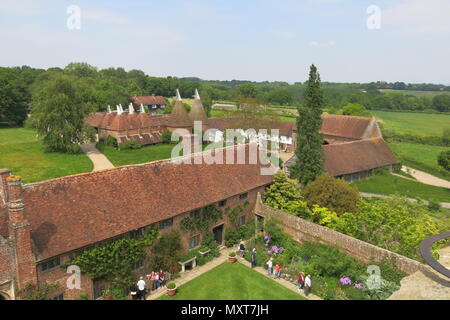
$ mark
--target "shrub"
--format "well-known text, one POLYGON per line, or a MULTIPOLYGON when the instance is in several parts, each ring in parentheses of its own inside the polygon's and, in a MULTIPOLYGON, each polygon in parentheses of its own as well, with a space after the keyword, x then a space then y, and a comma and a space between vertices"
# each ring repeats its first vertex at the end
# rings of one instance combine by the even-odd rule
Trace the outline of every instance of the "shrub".
POLYGON ((162 133, 162 143, 168 144, 172 143, 171 139, 172 133, 168 130, 164 130, 162 133))
POLYGON ((240 236, 238 232, 233 228, 227 228, 225 232, 225 244, 227 247, 231 247, 239 242, 240 238, 240 236))
POLYGON ((235 257, 236 255, 236 253, 234 252, 230 252, 229 255, 229 257, 235 257))
POLYGON ((439 211, 441 208, 441 206, 439 202, 431 201, 429 201, 428 208, 429 210, 434 211, 439 211))
POLYGON ((307 202, 310 206, 317 205, 321 207, 325 207, 339 214, 349 212, 353 213, 357 212, 357 203, 360 197, 357 189, 351 186, 343 180, 334 178, 326 173, 321 175, 314 181, 308 184, 303 191, 304 196, 307 202))
POLYGON ((132 139, 130 141, 122 143, 119 144, 119 148, 120 150, 135 149, 141 149, 142 147, 136 140, 132 139))
POLYGON ((355 103, 352 103, 347 105, 343 108, 342 113, 344 115, 360 116, 367 117, 372 117, 372 115, 363 105, 355 103))
POLYGON ((171 290, 176 288, 176 284, 173 282, 171 282, 167 284, 167 289, 171 289, 171 290))
POLYGON ((448 171, 450 171, 450 150, 446 151, 442 151, 439 155, 437 160, 439 165, 443 168, 448 171))

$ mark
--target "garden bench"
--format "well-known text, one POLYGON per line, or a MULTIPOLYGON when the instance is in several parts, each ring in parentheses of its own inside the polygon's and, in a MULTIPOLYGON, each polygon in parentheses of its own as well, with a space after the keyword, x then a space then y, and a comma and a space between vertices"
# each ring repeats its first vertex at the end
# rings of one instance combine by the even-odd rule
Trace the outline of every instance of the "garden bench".
POLYGON ((190 263, 192 263, 192 268, 195 268, 196 266, 196 261, 197 257, 194 257, 190 259, 183 262, 179 262, 179 264, 180 264, 182 268, 181 272, 185 272, 185 266, 190 263))

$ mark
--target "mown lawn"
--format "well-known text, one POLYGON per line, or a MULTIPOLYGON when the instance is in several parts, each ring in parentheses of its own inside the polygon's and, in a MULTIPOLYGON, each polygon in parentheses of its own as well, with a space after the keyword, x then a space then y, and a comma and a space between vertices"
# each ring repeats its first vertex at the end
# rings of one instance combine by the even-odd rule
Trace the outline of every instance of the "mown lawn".
POLYGON ((164 144, 145 146, 140 149, 117 150, 111 146, 107 146, 99 144, 98 143, 97 147, 101 152, 105 154, 108 159, 112 162, 114 166, 119 166, 126 165, 143 163, 170 158, 172 150, 175 145, 164 144))
POLYGON ((85 154, 78 154, 74 155, 59 153, 45 153, 42 142, 36 139, 36 133, 33 129, 15 128, 0 128, 0 168, 7 168, 11 170, 13 174, 20 175, 25 183, 35 182, 59 177, 73 174, 92 171, 93 167, 92 163, 85 154))
POLYGON ((445 150, 450 150, 450 147, 445 147, 406 143, 397 143, 391 142, 389 145, 391 149, 403 164, 405 165, 431 174, 450 181, 450 172, 446 172, 438 165, 437 158, 440 153, 445 150))
POLYGON ((307 300, 299 294, 290 290, 273 280, 239 263, 232 264, 227 262, 203 274, 191 281, 177 288, 177 294, 172 297, 165 295, 160 298, 160 300, 307 300))
POLYGON ((378 194, 391 195, 397 194, 403 196, 413 198, 419 198, 425 200, 444 202, 450 202, 450 189, 443 188, 427 185, 417 182, 394 176, 390 174, 384 175, 376 175, 366 179, 353 183, 361 192, 365 192, 378 194))
MULTIPOLYGON (((154 145, 144 146, 140 149, 134 149, 118 150, 111 146, 106 146, 101 144, 97 144, 97 148, 108 157, 108 159, 112 162, 114 166, 130 165, 150 162, 160 160, 169 159, 171 158, 172 150, 177 144, 160 144, 154 145)), ((220 148, 227 146, 221 143, 213 143, 209 145, 209 149, 220 148)), ((204 144, 202 147, 204 150, 208 145, 204 144)))
POLYGON ((420 136, 435 136, 442 137, 443 129, 450 127, 450 115, 442 114, 409 113, 405 112, 372 111, 372 109, 371 111, 377 119, 381 120, 387 129, 391 129, 400 134, 407 134, 405 133, 414 134, 420 136))

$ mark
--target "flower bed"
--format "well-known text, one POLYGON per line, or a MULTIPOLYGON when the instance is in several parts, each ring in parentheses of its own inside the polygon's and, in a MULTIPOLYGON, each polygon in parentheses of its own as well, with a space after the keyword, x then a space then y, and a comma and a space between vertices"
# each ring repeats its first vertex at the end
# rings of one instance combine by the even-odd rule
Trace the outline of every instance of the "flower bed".
MULTIPOLYGON (((387 299, 394 291, 398 290, 400 281, 406 275, 387 263, 377 265, 373 270, 381 273, 381 278, 368 274, 368 266, 349 256, 336 247, 315 243, 305 243, 300 245, 279 229, 274 221, 269 221, 266 225, 267 234, 258 236, 248 242, 249 252, 253 247, 257 250, 256 259, 257 265, 267 268, 266 262, 272 257, 274 266, 278 263, 281 267, 281 278, 286 279, 296 286, 299 273, 303 272, 305 276, 310 273, 312 277, 312 292, 325 299, 345 299, 354 300, 387 299)), ((250 262, 251 255, 248 251, 244 257, 250 262)))

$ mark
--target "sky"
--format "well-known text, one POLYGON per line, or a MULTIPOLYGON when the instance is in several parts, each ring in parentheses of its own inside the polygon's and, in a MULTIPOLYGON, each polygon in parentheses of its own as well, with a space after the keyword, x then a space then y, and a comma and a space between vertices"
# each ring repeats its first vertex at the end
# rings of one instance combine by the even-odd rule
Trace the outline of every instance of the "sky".
POLYGON ((199 77, 210 80, 286 81, 291 83, 305 81, 311 64, 318 66, 322 81, 339 82, 403 81, 409 83, 435 83, 450 84, 450 0, 211 0, 90 0, 0 0, 0 66, 17 66, 26 65, 38 68, 63 67, 72 62, 86 62, 99 68, 122 67, 127 70, 139 69, 153 76, 199 77))

